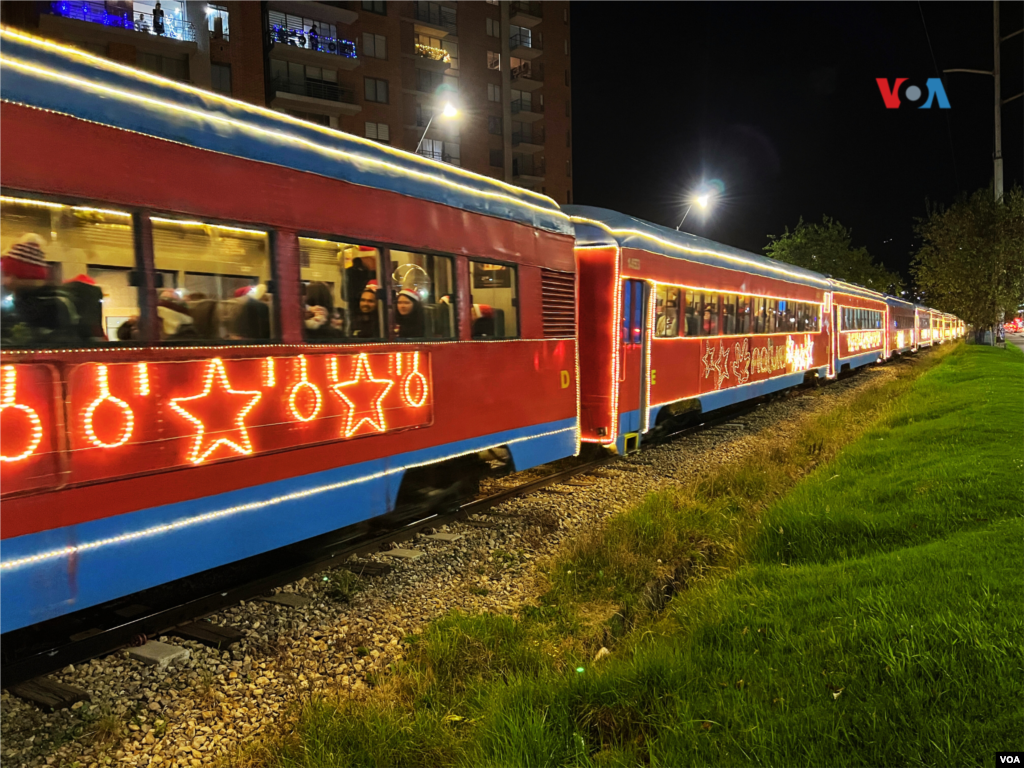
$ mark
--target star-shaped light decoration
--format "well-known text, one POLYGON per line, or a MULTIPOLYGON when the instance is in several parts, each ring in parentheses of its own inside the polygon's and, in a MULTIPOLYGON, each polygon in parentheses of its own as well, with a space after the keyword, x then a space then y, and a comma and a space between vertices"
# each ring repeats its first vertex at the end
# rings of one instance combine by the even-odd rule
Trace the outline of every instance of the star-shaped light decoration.
POLYGON ((247 414, 254 408, 261 398, 261 393, 254 391, 236 391, 231 388, 223 361, 216 357, 207 364, 202 392, 196 395, 170 399, 170 407, 196 427, 196 433, 188 459, 195 464, 203 463, 218 447, 223 446, 240 455, 252 455, 253 449, 244 421, 247 414), (192 411, 202 410, 208 421, 222 422, 226 420, 231 425, 211 430, 205 421, 192 411), (208 432, 216 437, 204 447, 208 432), (187 411, 181 403, 192 403, 187 411))
POLYGON ((365 424, 369 424, 373 432, 384 432, 387 428, 382 406, 382 402, 395 383, 390 379, 374 379, 367 352, 361 353, 354 359, 350 380, 331 384, 331 390, 347 405, 347 415, 343 431, 344 438, 349 438, 365 424))

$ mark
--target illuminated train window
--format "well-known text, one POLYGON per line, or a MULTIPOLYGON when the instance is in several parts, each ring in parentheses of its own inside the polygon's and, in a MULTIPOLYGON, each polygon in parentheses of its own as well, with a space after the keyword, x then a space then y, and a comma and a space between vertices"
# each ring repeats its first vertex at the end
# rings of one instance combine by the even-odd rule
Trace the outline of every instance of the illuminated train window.
POLYGON ((345 338, 366 339, 380 339, 386 336, 384 293, 381 289, 381 251, 373 246, 358 245, 327 239, 299 237, 301 273, 303 284, 303 332, 306 341, 337 341, 345 338))
POLYGON ((392 339, 452 339, 458 336, 453 258, 430 254, 390 250, 392 299, 391 314, 392 339))
POLYGON ((657 285, 655 297, 655 336, 659 338, 673 338, 679 335, 680 296, 681 292, 679 288, 665 285, 657 285))
POLYGON ((273 338, 271 305, 274 297, 267 290, 271 275, 271 266, 266 232, 199 221, 152 217, 154 263, 158 272, 176 277, 170 285, 166 278, 157 286, 155 299, 160 339, 168 342, 227 341, 261 341, 273 338))
POLYGON ((131 216, 127 212, 83 205, 74 206, 15 197, 0 197, 0 248, 3 280, 0 327, 3 346, 64 347, 103 344, 129 338, 118 333, 123 324, 132 324, 139 314, 138 296, 130 278, 135 262, 131 216))
POLYGON ((516 286, 516 272, 513 266, 470 261, 472 291, 472 339, 518 338, 516 286))

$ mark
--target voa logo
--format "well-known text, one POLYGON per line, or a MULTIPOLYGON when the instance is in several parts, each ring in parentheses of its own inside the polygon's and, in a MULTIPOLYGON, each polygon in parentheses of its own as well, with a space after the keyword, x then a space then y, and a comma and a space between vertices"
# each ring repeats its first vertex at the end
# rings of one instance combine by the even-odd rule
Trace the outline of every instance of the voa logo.
POLYGON ((1019 753, 1017 754, 997 754, 999 764, 1006 764, 1008 765, 1013 764, 1020 765, 1021 761, 1019 753))
MULTIPOLYGON (((898 109, 901 105, 900 92, 901 86, 908 81, 908 78, 896 78, 891 87, 887 78, 876 78, 886 109, 898 109)), ((934 102, 941 109, 950 109, 950 104, 940 78, 930 78, 926 80, 927 98, 926 102, 918 108, 923 109, 931 108, 934 102)), ((903 89, 903 98, 910 102, 919 102, 924 94, 919 86, 912 84, 903 89)))

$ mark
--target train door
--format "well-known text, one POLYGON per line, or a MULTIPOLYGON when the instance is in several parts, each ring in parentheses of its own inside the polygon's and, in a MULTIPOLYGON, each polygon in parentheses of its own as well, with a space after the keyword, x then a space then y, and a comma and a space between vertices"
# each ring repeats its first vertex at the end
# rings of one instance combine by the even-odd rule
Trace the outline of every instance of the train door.
POLYGON ((645 382, 646 318, 647 286, 643 280, 628 279, 622 282, 622 312, 619 343, 619 436, 616 442, 621 453, 631 453, 639 448, 639 439, 647 389, 645 382))

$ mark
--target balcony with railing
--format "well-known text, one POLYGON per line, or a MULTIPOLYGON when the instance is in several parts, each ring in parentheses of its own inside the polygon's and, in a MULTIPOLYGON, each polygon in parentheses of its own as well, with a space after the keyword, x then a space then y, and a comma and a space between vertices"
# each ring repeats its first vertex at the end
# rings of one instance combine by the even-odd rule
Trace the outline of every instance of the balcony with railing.
POLYGON ((320 34, 313 28, 309 29, 295 28, 271 24, 268 35, 270 46, 275 58, 316 66, 329 66, 335 68, 349 70, 359 66, 356 44, 352 41, 320 34))
POLYGON ((519 183, 531 183, 543 181, 545 176, 545 162, 541 159, 530 156, 513 158, 513 180, 519 183))
POLYGON ((531 131, 524 127, 524 129, 512 132, 511 140, 512 146, 515 151, 525 153, 536 153, 544 150, 544 143, 545 139, 543 129, 535 128, 531 131))
POLYGON ((542 2, 510 2, 510 23, 513 25, 527 27, 533 27, 542 22, 542 2))
POLYGON ((427 2, 417 2, 414 15, 415 22, 429 26, 443 37, 448 34, 457 35, 456 9, 427 2))
POLYGON ((425 148, 420 148, 416 153, 422 156, 439 162, 451 164, 453 159, 452 156, 442 151, 425 148))
POLYGON ((512 100, 511 105, 511 112, 517 121, 524 122, 534 122, 543 119, 543 104, 536 99, 526 99, 521 98, 512 100))
POLYGON ((271 107, 275 109, 291 109, 335 116, 342 115, 353 115, 360 112, 361 108, 356 102, 355 93, 334 83, 311 79, 299 80, 278 77, 271 80, 271 89, 273 93, 271 107))
POLYGON ((512 87, 518 90, 531 92, 540 89, 543 85, 543 65, 539 63, 535 64, 529 61, 523 61, 521 65, 513 68, 510 73, 512 87))
POLYGON ((87 22, 167 39, 194 43, 196 39, 195 28, 190 22, 178 16, 165 13, 159 17, 154 17, 153 13, 121 8, 109 3, 86 0, 64 0, 59 2, 51 2, 43 6, 44 13, 53 16, 87 22))
POLYGON ((415 43, 414 48, 416 59, 416 63, 419 68, 433 71, 442 72, 446 71, 451 65, 451 57, 448 51, 432 46, 419 43, 415 43))
POLYGON ((510 55, 521 59, 532 60, 542 55, 543 51, 538 37, 531 34, 526 30, 510 35, 509 39, 510 49, 510 55))

